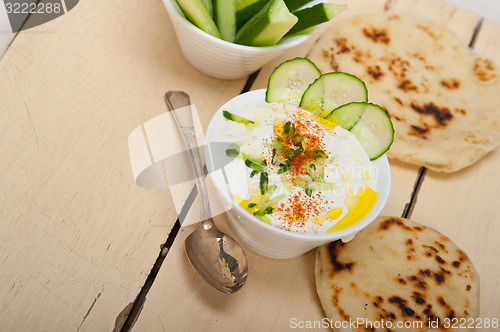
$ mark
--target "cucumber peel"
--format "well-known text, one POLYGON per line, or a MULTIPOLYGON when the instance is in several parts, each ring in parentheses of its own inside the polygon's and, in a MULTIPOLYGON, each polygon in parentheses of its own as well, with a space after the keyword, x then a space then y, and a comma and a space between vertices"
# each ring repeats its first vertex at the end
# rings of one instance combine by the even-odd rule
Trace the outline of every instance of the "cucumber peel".
POLYGON ((290 37, 296 35, 310 32, 312 28, 320 24, 328 21, 348 7, 344 4, 345 5, 340 5, 328 3, 320 3, 310 7, 309 7, 293 12, 294 15, 298 17, 298 22, 286 33, 284 37, 290 37))
POLYGON ((237 32, 234 42, 242 45, 259 46, 271 46, 276 44, 291 28, 298 21, 297 17, 290 13, 283 0, 271 0, 237 32))
POLYGON ((292 13, 306 4, 312 1, 313 0, 285 0, 285 2, 288 8, 292 13))
POLYGON ((262 9, 270 0, 252 0, 242 4, 241 5, 242 1, 239 1, 239 9, 238 6, 238 1, 236 7, 236 29, 239 30, 242 26, 262 9))
POLYGON ((211 35, 218 38, 222 38, 221 37, 220 33, 215 23, 204 4, 201 0, 176 0, 178 5, 182 10, 186 18, 193 24, 202 30, 211 35))
POLYGON ((356 137, 361 144, 371 160, 375 160, 384 154, 389 149, 392 144, 394 136, 394 128, 391 120, 387 112, 379 106, 371 103, 366 103, 366 108, 359 120, 353 127, 351 131, 356 137))

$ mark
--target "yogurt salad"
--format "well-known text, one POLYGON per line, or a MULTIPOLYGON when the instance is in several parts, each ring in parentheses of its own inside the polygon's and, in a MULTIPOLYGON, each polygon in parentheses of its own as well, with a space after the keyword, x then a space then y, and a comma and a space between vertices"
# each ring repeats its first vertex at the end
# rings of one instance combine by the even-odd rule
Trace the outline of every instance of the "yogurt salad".
POLYGON ((262 221, 283 230, 299 233, 321 234, 339 231, 355 224, 369 213, 377 202, 380 194, 378 168, 374 163, 392 144, 393 129, 386 112, 376 105, 367 103, 366 87, 359 79, 344 73, 320 74, 307 59, 297 58, 280 65, 271 76, 267 90, 251 91, 258 98, 246 98, 244 102, 228 102, 215 116, 217 126, 209 142, 226 142, 222 151, 227 162, 222 167, 225 173, 225 183, 232 201, 262 221), (274 85, 273 80, 281 83, 274 85))
POLYGON ((338 125, 292 105, 281 103, 269 103, 257 102, 223 112, 227 118, 216 135, 216 141, 234 143, 226 150, 226 154, 235 158, 226 168, 231 195, 241 206, 263 221, 282 229, 297 232, 308 232, 323 233, 347 227, 363 217, 373 206, 377 197, 377 177, 376 170, 360 143, 352 133, 338 125))

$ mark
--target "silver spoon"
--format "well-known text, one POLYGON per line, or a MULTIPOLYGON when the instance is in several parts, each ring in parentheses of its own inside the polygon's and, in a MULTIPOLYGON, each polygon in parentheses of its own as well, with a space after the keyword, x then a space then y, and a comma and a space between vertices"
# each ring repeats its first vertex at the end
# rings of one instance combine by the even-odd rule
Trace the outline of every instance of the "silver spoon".
MULTIPOLYGON (((246 256, 241 246, 234 239, 217 229, 212 217, 205 182, 201 158, 198 147, 191 110, 186 110, 179 112, 173 112, 174 117, 186 143, 195 173, 197 187, 201 202, 201 224, 185 239, 185 250, 190 263, 198 273, 208 284, 221 291, 229 294, 238 291, 246 282, 248 269, 246 256)), ((171 111, 190 105, 189 95, 181 91, 168 91, 165 96, 168 107, 171 111)))

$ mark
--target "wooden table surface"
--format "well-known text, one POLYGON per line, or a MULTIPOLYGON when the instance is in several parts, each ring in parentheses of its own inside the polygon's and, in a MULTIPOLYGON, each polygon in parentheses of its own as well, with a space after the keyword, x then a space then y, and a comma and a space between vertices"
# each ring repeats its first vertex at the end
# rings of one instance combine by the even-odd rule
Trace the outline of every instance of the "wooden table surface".
MULTIPOLYGON (((245 90, 263 88, 272 69, 284 59, 306 55, 313 41, 288 53, 263 67, 253 81, 246 78, 230 81, 214 79, 199 72, 187 63, 180 52, 172 25, 160 0, 126 1, 80 1, 78 8, 53 21, 18 34, 0 62, 0 331, 211 331, 291 331, 290 320, 315 321, 324 317, 316 294, 314 280, 314 250, 290 261, 270 259, 246 250, 249 262, 249 277, 244 289, 233 295, 220 294, 201 280, 187 262, 183 250, 183 242, 194 226, 176 228, 177 217, 169 190, 142 190, 133 181, 126 138, 135 127, 166 111, 163 96, 167 90, 185 90, 196 104, 205 129, 213 113, 225 102, 245 90)), ((413 220, 435 228, 451 238, 468 253, 480 275, 481 289, 481 318, 500 318, 500 205, 496 196, 500 190, 500 151, 494 151, 472 167, 452 174, 436 173, 391 159, 393 183, 384 215, 409 215, 413 220)), ((444 25, 456 32, 462 42, 469 46, 478 27, 472 46, 476 52, 500 63, 500 25, 439 0, 343 1, 350 6, 338 19, 358 14, 392 12, 427 18, 444 25)), ((215 219, 221 229, 231 233, 224 214, 215 219)))

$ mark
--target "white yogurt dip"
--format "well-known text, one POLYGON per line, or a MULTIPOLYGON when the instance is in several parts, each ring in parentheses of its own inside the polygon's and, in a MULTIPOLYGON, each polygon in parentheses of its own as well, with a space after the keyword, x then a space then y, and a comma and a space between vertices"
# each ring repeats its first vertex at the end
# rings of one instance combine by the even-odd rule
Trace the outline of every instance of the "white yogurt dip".
POLYGON ((235 105, 225 111, 249 120, 253 123, 245 123, 225 119, 214 135, 212 141, 234 143, 229 154, 238 156, 224 167, 231 196, 244 208, 262 220, 281 229, 303 233, 323 233, 335 231, 351 226, 364 217, 373 207, 378 198, 377 177, 377 170, 359 142, 352 133, 333 123, 317 117, 304 110, 287 104, 257 102, 235 105))

